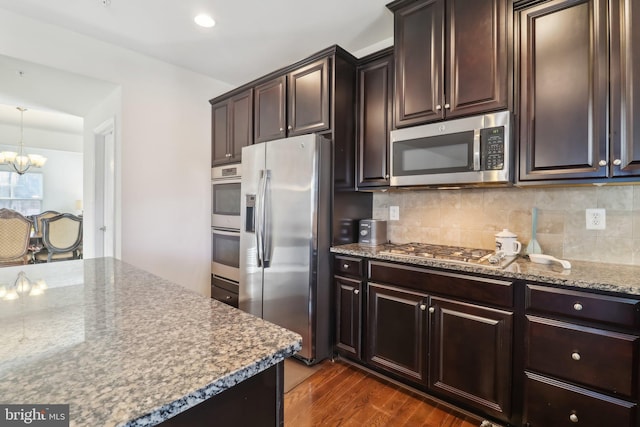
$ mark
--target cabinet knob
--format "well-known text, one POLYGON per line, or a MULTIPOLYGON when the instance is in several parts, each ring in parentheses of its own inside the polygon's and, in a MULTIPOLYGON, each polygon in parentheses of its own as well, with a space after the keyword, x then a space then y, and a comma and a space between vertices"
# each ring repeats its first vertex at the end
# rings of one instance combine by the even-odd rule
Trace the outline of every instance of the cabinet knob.
POLYGON ((578 420, 578 416, 574 413, 572 413, 569 417, 570 421, 574 423, 576 423, 580 420, 578 420))
POLYGON ((226 298, 224 299, 230 300, 231 298, 232 297, 228 295, 224 297, 226 298))
POLYGON ((385 179, 389 179, 390 175, 389 177, 389 174, 386 174, 385 177, 385 179))
POLYGON ((288 130, 292 130, 293 129, 291 125, 289 125, 288 128, 288 130))
POLYGON ((429 307, 429 313, 433 313, 435 312, 435 308, 433 307, 429 307))
POLYGON ((439 104, 435 106, 436 111, 440 111, 442 108, 443 107, 439 104))
POLYGON ((604 167, 602 166, 607 166, 607 161, 605 160, 600 160, 599 162, 599 166, 604 167))
POLYGON ((575 303, 573 306, 574 310, 579 311, 580 311, 584 308, 583 307, 581 303, 575 303))
POLYGON ((446 109, 450 109, 450 104, 446 103, 445 105, 444 103, 444 108, 446 109))
POLYGON ((354 292, 355 295, 357 295, 361 292, 357 289, 355 289, 354 292))
POLYGON ((421 304, 420 307, 421 310, 424 311, 425 311, 427 307, 426 304, 421 304))
POLYGON ((613 165, 618 166, 620 166, 622 162, 621 159, 616 159, 613 161, 613 165))
POLYGON ((347 263, 343 264, 343 268, 345 269, 349 269, 350 265, 349 267, 349 264, 345 264, 347 263))
POLYGON ((573 352, 571 356, 573 360, 578 361, 582 358, 581 357, 579 353, 577 352, 573 352))
POLYGON ((282 132, 283 132, 284 129, 283 128, 279 128, 279 131, 282 132))

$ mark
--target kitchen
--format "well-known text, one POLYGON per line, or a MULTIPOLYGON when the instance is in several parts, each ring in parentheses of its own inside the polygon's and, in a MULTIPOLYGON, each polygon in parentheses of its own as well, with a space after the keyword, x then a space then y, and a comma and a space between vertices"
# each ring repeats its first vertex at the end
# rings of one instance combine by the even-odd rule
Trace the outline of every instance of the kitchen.
MULTIPOLYGON (((473 189, 457 191, 423 191, 394 193, 390 191, 373 194, 373 218, 388 219, 388 207, 400 206, 400 221, 389 221, 389 238, 393 241, 428 241, 433 243, 491 248, 494 233, 506 227, 515 232, 524 243, 528 241, 531 223, 530 213, 532 207, 537 206, 540 210, 539 233, 538 238, 544 250, 557 256, 578 260, 602 260, 601 256, 606 257, 606 262, 622 262, 628 264, 637 264, 637 236, 632 233, 638 228, 632 226, 637 223, 638 199, 636 186, 604 187, 539 188, 473 189), (585 231, 584 226, 584 208, 603 207, 607 209, 607 230, 603 232, 585 231), (479 219, 477 203, 481 203, 484 220, 479 219), (595 246, 604 248, 601 255, 593 252, 595 246), (413 230, 417 224, 421 228, 419 237, 413 230), (559 248, 572 252, 559 252, 559 248), (419 206, 429 206, 425 210, 419 206), (503 218, 508 218, 507 225, 503 218)), ((142 266, 154 264, 147 257, 135 253, 139 244, 125 243, 124 258, 142 266)), ((136 235, 153 232, 146 226, 141 230, 126 229, 136 235)), ((179 277, 179 281, 188 281, 183 277, 179 277)), ((139 216, 135 213, 131 221, 139 216)))

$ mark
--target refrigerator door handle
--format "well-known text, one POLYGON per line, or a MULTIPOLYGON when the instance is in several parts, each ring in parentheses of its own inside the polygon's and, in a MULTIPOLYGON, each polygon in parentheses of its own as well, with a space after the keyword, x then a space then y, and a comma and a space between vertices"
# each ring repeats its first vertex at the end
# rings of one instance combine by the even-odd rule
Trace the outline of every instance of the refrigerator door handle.
POLYGON ((258 193, 256 197, 256 214, 254 218, 255 228, 257 260, 257 266, 262 268, 264 254, 263 239, 263 228, 264 208, 264 192, 263 186, 265 181, 264 174, 264 169, 259 172, 260 177, 258 185, 258 193))
POLYGON ((270 233, 271 227, 269 197, 269 183, 271 176, 271 170, 265 170, 265 177, 263 181, 263 200, 262 198, 263 206, 263 223, 261 228, 263 241, 263 257, 262 259, 264 268, 268 268, 270 266, 271 254, 271 235, 270 233))

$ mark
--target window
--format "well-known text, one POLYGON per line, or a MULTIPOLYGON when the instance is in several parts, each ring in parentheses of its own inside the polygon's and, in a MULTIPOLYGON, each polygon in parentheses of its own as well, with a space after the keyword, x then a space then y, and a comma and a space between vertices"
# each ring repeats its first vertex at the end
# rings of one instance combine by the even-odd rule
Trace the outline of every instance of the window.
POLYGON ((42 173, 26 173, 20 176, 17 172, 4 171, 0 171, 0 208, 7 208, 12 209, 26 216, 42 213, 43 187, 43 177, 42 173))

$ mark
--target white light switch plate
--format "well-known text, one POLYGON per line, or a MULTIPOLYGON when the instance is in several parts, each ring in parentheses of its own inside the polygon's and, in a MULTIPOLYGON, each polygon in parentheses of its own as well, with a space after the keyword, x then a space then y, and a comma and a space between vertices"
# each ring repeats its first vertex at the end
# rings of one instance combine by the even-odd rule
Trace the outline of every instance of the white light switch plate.
POLYGON ((389 219, 392 220, 399 220, 399 206, 390 206, 389 209, 389 219))

